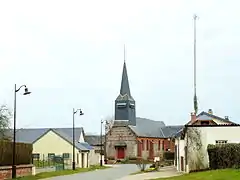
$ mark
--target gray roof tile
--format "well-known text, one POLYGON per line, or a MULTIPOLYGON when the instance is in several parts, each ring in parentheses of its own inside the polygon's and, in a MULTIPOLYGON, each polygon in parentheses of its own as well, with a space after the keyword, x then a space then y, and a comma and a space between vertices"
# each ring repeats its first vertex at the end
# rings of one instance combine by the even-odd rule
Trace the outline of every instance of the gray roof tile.
MULTIPOLYGON (((96 145, 94 146, 99 145, 101 144, 101 140, 100 135, 85 135, 85 137, 84 138, 87 143, 91 145, 96 145)), ((103 142, 105 141, 105 136, 103 135, 102 143, 103 142)))
MULTIPOLYGON (((60 136, 67 141, 72 144, 73 139, 72 128, 34 128, 32 129, 17 129, 16 134, 16 141, 19 142, 29 143, 33 143, 43 136, 46 133, 51 130, 60 136)), ((81 132, 83 132, 83 128, 75 128, 75 144, 78 149, 81 150, 86 151, 84 150, 89 150, 86 145, 87 144, 83 145, 83 143, 78 143, 79 137, 81 132)))
POLYGON ((138 118, 140 117, 136 118, 137 124, 136 126, 129 126, 136 134, 137 136, 146 137, 152 137, 163 138, 167 138, 169 137, 173 134, 180 130, 183 126, 165 126, 164 122, 162 121, 154 121, 149 119, 143 118, 138 118))

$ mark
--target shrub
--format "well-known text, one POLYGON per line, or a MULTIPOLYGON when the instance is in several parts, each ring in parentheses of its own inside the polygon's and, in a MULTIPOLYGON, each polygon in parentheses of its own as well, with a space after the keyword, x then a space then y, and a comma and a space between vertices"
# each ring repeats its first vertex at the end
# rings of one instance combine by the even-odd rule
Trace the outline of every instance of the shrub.
POLYGON ((164 152, 163 156, 164 160, 174 160, 174 152, 171 152, 167 151, 165 152, 164 152))
MULTIPOLYGON (((15 158, 16 165, 25 164, 31 164, 32 162, 32 144, 20 143, 16 143, 16 160, 15 158)), ((5 166, 12 165, 12 156, 13 142, 9 141, 5 141, 3 140, 1 141, 0 142, 0 166, 5 166)))
POLYGON ((208 145, 208 149, 207 147, 209 158, 209 163, 210 169, 216 169, 235 168, 240 168, 240 144, 236 144, 232 143, 232 144, 214 145, 208 145))

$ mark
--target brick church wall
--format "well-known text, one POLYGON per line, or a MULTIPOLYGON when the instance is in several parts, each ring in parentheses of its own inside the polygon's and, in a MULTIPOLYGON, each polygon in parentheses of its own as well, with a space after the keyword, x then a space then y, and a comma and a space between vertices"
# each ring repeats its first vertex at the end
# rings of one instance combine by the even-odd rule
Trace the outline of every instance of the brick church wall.
POLYGON ((132 157, 137 157, 137 143, 135 134, 128 128, 130 127, 122 127, 118 126, 120 127, 112 127, 110 131, 108 132, 107 137, 106 147, 107 157, 117 159, 116 153, 115 144, 120 141, 124 141, 127 145, 125 152, 125 157, 131 158, 132 157))

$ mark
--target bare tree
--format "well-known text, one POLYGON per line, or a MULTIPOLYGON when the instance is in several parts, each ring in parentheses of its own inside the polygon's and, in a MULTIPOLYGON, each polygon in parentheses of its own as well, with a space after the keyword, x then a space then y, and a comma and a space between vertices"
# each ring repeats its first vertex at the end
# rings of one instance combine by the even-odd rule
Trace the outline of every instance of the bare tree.
POLYGON ((6 105, 1 105, 0 108, 0 139, 5 139, 5 140, 10 138, 8 132, 9 132, 10 124, 10 120, 12 116, 12 111, 8 109, 6 105))
POLYGON ((111 128, 113 126, 114 120, 113 116, 107 116, 105 119, 106 123, 105 130, 107 133, 111 128))

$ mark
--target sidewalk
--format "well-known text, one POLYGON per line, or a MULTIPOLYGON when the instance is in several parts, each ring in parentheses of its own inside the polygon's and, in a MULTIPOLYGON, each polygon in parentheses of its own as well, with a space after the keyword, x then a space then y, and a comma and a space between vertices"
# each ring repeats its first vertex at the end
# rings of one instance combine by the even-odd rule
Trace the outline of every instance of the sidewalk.
POLYGON ((155 172, 145 173, 133 175, 129 175, 122 178, 116 180, 146 180, 159 178, 163 178, 177 176, 182 175, 182 173, 177 172, 175 168, 176 167, 170 166, 169 167, 165 167, 161 168, 159 172, 155 172))

